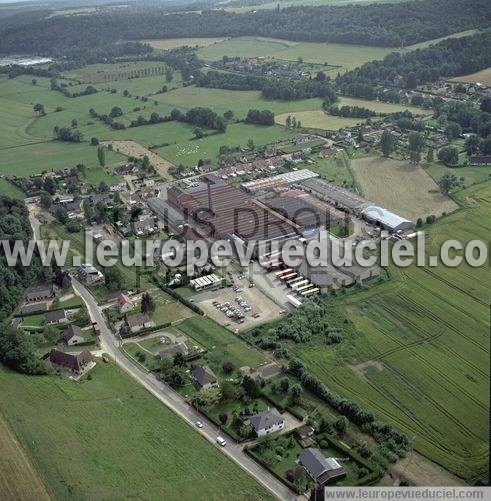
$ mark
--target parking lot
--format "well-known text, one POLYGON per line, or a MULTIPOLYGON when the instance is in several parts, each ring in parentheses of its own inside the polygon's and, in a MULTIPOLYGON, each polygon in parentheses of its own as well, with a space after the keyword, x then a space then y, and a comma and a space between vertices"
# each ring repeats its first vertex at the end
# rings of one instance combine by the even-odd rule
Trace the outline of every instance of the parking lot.
POLYGON ((232 330, 242 331, 271 320, 278 318, 281 314, 282 309, 266 296, 256 287, 249 287, 249 283, 246 278, 241 275, 233 275, 234 285, 223 289, 219 289, 215 291, 206 291, 193 297, 194 302, 200 306, 206 314, 221 324, 232 330))

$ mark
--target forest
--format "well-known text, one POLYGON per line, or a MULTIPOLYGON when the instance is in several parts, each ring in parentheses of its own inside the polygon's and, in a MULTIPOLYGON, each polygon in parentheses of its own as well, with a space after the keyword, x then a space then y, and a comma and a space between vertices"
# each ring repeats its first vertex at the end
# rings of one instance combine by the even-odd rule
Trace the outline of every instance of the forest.
MULTIPOLYGON (((406 3, 330 6, 302 6, 237 13, 220 10, 204 10, 200 12, 172 13, 162 8, 140 6, 100 12, 91 15, 40 17, 36 21, 29 15, 26 20, 21 16, 0 27, 0 53, 5 54, 17 53, 82 56, 85 49, 90 48, 88 57, 92 59, 97 56, 98 51, 118 51, 119 47, 116 42, 122 40, 137 40, 153 38, 238 36, 257 35, 302 41, 347 43, 391 47, 399 47, 473 28, 485 28, 489 22, 490 9, 488 0, 418 0, 406 3)), ((145 50, 135 46, 122 46, 125 51, 145 50)))
POLYGON ((394 85, 409 89, 414 89, 419 85, 435 81, 442 77, 449 77, 477 72, 491 65, 491 32, 487 31, 473 36, 460 38, 448 39, 424 49, 420 49, 403 54, 394 52, 386 56, 383 60, 370 62, 337 78, 336 82, 344 94, 364 98, 373 99, 375 92, 372 86, 377 84, 394 85))

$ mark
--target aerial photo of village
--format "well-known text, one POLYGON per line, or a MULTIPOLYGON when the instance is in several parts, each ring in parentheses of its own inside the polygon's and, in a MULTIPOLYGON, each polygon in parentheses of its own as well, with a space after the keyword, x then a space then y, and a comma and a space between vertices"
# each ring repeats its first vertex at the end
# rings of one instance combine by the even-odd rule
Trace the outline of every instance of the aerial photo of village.
POLYGON ((0 0, 0 501, 211 500, 490 499, 490 427, 491 43, 491 1, 477 0, 0 0))

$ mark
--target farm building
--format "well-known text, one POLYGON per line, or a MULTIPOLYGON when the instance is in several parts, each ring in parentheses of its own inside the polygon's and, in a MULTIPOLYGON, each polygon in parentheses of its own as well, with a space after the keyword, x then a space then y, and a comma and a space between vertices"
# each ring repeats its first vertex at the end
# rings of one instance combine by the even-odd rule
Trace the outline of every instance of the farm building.
POLYGON ((362 211, 362 216, 368 221, 374 223, 391 232, 406 231, 412 230, 413 226, 412 222, 397 215, 383 208, 376 206, 367 206, 362 211))
POLYGON ((318 198, 344 211, 352 213, 361 210, 362 207, 368 203, 368 201, 362 197, 345 189, 320 179, 308 179, 300 182, 300 187, 306 191, 313 194, 318 198))

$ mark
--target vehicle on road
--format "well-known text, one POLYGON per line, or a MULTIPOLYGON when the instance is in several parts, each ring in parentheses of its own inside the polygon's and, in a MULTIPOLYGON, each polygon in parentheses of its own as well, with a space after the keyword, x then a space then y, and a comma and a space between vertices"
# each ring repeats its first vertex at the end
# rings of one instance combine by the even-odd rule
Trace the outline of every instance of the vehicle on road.
POLYGON ((223 437, 219 436, 218 435, 216 440, 219 445, 223 447, 226 446, 226 441, 223 437))
POLYGON ((203 428, 203 423, 199 420, 197 421, 195 422, 197 423, 195 423, 198 428, 203 428))

